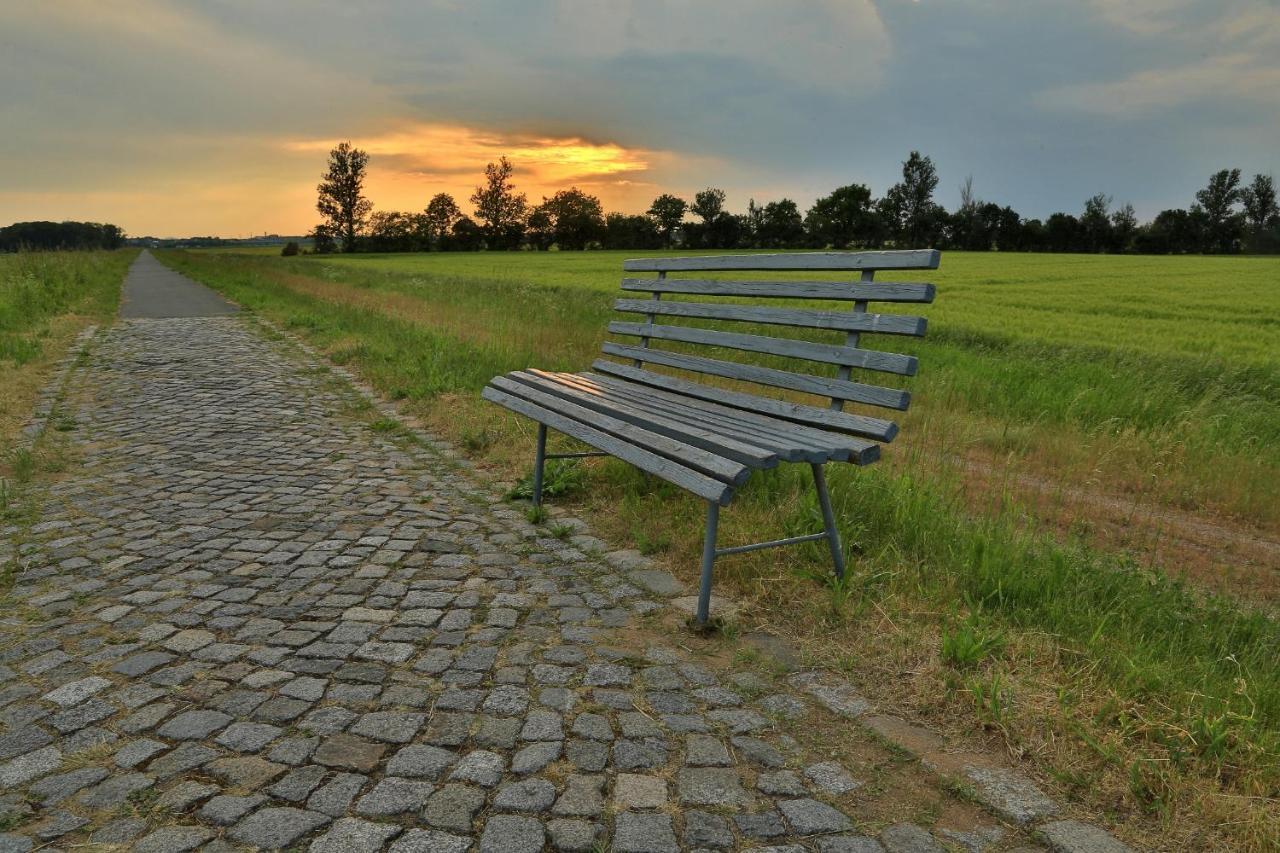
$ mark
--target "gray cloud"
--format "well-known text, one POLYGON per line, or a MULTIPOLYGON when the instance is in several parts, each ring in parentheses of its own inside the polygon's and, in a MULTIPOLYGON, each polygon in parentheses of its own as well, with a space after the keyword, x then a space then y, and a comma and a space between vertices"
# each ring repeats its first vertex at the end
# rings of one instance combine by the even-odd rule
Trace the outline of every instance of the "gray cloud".
MULTIPOLYGON (((193 5, 141 0, 128 11, 119 4, 33 4, 0 9, 0 164, 0 218, 21 216, 4 193, 28 203, 33 193, 125 192, 132 186, 155 190, 203 176, 232 185, 268 179, 307 190, 319 166, 314 154, 287 149, 286 140, 373 136, 403 125, 460 125, 497 134, 570 137, 673 154, 651 173, 626 178, 686 192, 712 182, 729 188, 732 206, 787 193, 801 201, 855 179, 882 193, 912 147, 934 156, 942 174, 942 201, 954 204, 956 186, 970 173, 980 194, 1031 215, 1078 209, 1091 193, 1105 191, 1151 215, 1164 206, 1185 205, 1210 172, 1225 166, 1280 173, 1280 9, 1273 0, 1098 0, 1091 4, 981 0, 534 0, 522 3, 394 0, 359 9, 346 2, 215 0, 193 5)), ((410 173, 451 175, 457 165, 389 153, 384 163, 410 173)), ((254 220, 245 227, 285 227, 254 220)))

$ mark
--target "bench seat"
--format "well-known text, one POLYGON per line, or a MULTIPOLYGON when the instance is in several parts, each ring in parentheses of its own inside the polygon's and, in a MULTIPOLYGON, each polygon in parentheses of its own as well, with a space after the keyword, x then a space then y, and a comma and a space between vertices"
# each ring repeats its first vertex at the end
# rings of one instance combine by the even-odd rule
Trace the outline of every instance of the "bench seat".
POLYGON ((536 370, 510 372, 498 387, 517 396, 529 397, 528 391, 541 392, 543 406, 572 415, 589 425, 598 425, 597 413, 678 441, 670 455, 674 462, 692 461, 694 455, 682 452, 681 447, 696 448, 736 464, 733 486, 745 479, 746 469, 767 469, 781 462, 823 463, 833 461, 869 464, 879 457, 879 445, 869 440, 791 422, 784 419, 661 390, 646 385, 598 373, 554 373, 536 370), (737 466, 745 473, 736 474, 737 466))

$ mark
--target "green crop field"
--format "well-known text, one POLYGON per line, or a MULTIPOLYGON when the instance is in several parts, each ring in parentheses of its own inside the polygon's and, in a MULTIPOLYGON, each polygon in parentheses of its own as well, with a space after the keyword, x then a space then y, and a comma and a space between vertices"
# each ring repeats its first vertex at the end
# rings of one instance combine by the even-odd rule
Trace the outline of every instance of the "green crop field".
MULTIPOLYGON (((1280 787, 1280 626, 1271 615, 1280 596, 1275 560, 1200 547, 1183 553, 1131 547, 1095 535, 1101 506, 1147 507, 1242 537, 1274 543, 1280 518, 1280 260, 1230 257, 1134 257, 945 253, 938 272, 884 277, 933 281, 939 288, 925 341, 867 337, 863 345, 917 354, 921 373, 906 381, 916 399, 883 463, 868 469, 838 468, 829 475, 842 533, 853 550, 853 572, 845 585, 830 584, 819 548, 744 556, 717 565, 718 587, 746 603, 738 630, 762 627, 791 636, 816 664, 841 668, 871 693, 932 720, 958 738, 995 739, 1041 758, 1068 797, 1152 824, 1176 848, 1180 823, 1210 830, 1213 842, 1262 849, 1280 833, 1273 800, 1280 787), (1070 519, 1032 509, 1021 486, 1026 480, 1080 497, 1070 519)), ((495 374, 518 368, 583 369, 597 356, 627 253, 500 253, 278 257, 204 251, 160 253, 161 259, 303 336, 418 414, 497 476, 513 480, 529 469, 532 426, 478 399, 478 390, 495 374)), ((686 579, 694 575, 702 514, 696 501, 609 459, 561 472, 562 504, 589 517, 608 537, 653 554, 686 579)), ((801 465, 755 478, 722 517, 722 542, 751 541, 812 531, 817 511, 801 465)))
MULTIPOLYGON (((1280 467, 1280 260, 1247 258, 1176 258, 948 253, 934 275, 940 298, 922 311, 931 321, 929 337, 922 342, 887 339, 881 345, 920 355, 921 375, 910 382, 922 412, 970 415, 964 439, 999 453, 1013 451, 1033 456, 1049 471, 1098 469, 1126 493, 1138 492, 1180 507, 1201 508, 1273 529, 1280 521, 1275 485, 1280 467)), ((566 369, 584 368, 598 351, 626 252, 443 254, 252 259, 264 269, 295 273, 412 301, 410 308, 434 312, 442 352, 421 362, 400 392, 411 397, 478 388, 497 372, 538 363, 566 369)))

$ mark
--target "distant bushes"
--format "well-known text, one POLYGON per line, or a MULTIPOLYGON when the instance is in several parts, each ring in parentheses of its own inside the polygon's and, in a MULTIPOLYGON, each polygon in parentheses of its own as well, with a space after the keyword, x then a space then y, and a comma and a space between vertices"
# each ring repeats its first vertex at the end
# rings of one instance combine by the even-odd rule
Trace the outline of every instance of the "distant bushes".
POLYGON ((300 252, 300 247, 298 242, 294 241, 289 241, 284 246, 280 255, 287 257, 297 256, 300 252))
POLYGON ((113 224, 69 221, 59 222, 41 221, 15 223, 0 230, 0 251, 11 252, 26 250, 112 250, 124 246, 125 234, 121 228, 113 224))

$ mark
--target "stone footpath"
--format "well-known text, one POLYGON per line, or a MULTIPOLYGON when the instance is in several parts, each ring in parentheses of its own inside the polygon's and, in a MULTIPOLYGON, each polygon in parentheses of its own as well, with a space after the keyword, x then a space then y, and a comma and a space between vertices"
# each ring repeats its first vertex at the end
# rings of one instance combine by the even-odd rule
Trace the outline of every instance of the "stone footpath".
POLYGON ((146 851, 305 848, 315 851, 655 851, 740 849, 875 853, 1011 850, 1030 843, 1013 813, 1003 822, 960 798, 935 791, 945 805, 893 819, 896 774, 923 774, 909 761, 878 769, 876 785, 865 785, 866 769, 805 753, 794 730, 857 699, 806 675, 781 683, 749 671, 715 672, 678 648, 680 637, 647 638, 638 616, 666 606, 617 560, 600 559, 589 536, 555 540, 468 479, 449 459, 372 428, 365 399, 312 359, 239 318, 124 321, 94 338, 88 363, 72 374, 66 406, 77 422, 68 436, 80 459, 43 494, 40 520, 30 531, 0 530, 20 551, 19 581, 0 625, 0 852, 96 844, 146 851))

